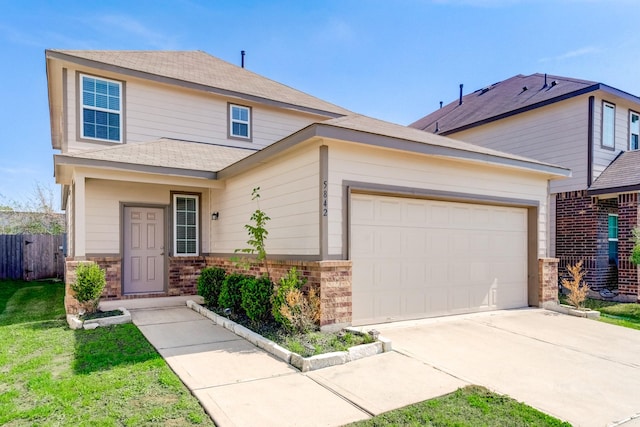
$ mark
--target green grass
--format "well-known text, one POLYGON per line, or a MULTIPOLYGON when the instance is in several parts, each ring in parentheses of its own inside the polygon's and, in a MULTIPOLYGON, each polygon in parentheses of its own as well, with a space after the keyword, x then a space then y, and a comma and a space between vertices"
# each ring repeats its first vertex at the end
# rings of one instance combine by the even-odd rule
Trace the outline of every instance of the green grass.
POLYGON ((368 420, 353 423, 348 426, 357 427, 392 426, 509 426, 515 427, 524 426, 570 426, 570 425, 506 396, 499 395, 479 386, 467 386, 447 395, 415 404, 385 413, 368 420))
MULTIPOLYGON (((587 299, 584 303, 584 307, 599 311, 601 313, 599 321, 624 327, 640 330, 640 304, 634 303, 619 303, 611 301, 607 301, 594 299, 587 299)), ((560 297, 560 303, 566 303, 566 298, 560 297)))
POLYGON ((91 330, 70 331, 64 318, 63 299, 64 287, 61 283, 41 282, 0 281, 0 392, 0 425, 20 426, 25 425, 53 426, 64 425, 90 426, 187 425, 214 425, 199 404, 134 325, 129 324, 91 330))

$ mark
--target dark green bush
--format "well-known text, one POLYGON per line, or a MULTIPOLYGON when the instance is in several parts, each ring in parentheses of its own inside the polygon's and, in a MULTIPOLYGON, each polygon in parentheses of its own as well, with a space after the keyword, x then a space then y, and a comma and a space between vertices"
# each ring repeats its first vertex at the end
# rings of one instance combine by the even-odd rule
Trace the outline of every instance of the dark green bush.
POLYGON ((75 294, 75 298, 82 304, 87 311, 91 313, 97 310, 99 299, 106 285, 106 278, 105 271, 100 268, 96 263, 89 264, 79 264, 75 272, 76 274, 76 281, 70 285, 75 294))
POLYGON ((202 296, 206 305, 211 305, 218 306, 218 300, 226 275, 226 273, 224 269, 216 267, 206 267, 201 271, 201 275, 198 277, 197 286, 198 294, 202 296))
POLYGON ((238 273, 234 273, 229 275, 224 279, 218 300, 218 307, 225 309, 226 308, 230 308, 234 314, 243 314, 241 303, 242 303, 242 289, 246 280, 251 277, 238 273))
POLYGON ((283 326, 287 328, 291 326, 289 320, 281 313, 280 309, 286 302, 286 295, 292 290, 299 290, 305 284, 306 280, 300 278, 295 267, 292 267, 285 276, 280 279, 279 284, 271 299, 272 315, 275 320, 283 326))
POLYGON ((271 300, 273 293, 273 284, 267 275, 257 278, 253 278, 245 281, 242 288, 242 307, 249 318, 254 322, 258 322, 267 320, 271 312, 271 300))

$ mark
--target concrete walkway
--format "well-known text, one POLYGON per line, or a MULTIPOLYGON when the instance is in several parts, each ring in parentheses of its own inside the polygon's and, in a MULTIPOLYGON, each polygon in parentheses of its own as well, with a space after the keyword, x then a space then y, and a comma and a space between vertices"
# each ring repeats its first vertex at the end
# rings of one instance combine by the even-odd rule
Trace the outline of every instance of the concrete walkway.
POLYGON ((363 419, 409 404, 452 392, 466 383, 413 358, 394 352, 363 359, 347 364, 304 374, 184 306, 184 298, 160 298, 107 302, 102 304, 103 310, 123 306, 131 311, 133 321, 197 398, 218 426, 337 426, 363 419))
POLYGON ((640 331, 538 309, 525 309, 458 316, 375 326, 384 336, 392 340, 395 350, 473 384, 478 384, 527 404, 576 426, 640 426, 640 331))
POLYGON ((112 302, 113 308, 124 305, 130 310, 134 322, 198 399, 218 426, 319 426, 337 426, 448 393, 468 384, 478 384, 521 401, 577 426, 640 426, 640 331, 615 326, 538 309, 513 310, 394 323, 373 326, 393 342, 394 351, 349 363, 304 374, 184 306, 186 298, 169 298, 112 302))

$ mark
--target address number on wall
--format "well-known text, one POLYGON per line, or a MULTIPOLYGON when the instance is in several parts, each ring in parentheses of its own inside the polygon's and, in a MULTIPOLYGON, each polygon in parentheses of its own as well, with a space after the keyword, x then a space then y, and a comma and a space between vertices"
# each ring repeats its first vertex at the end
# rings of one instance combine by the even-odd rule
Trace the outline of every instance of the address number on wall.
POLYGON ((324 179, 323 183, 322 196, 322 216, 328 216, 328 181, 324 179))

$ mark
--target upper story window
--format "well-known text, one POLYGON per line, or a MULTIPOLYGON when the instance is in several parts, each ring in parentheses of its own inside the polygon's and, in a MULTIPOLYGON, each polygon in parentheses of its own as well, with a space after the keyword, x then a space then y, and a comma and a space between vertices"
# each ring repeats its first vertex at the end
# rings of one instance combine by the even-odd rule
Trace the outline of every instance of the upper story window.
POLYGON ((81 97, 82 103, 81 126, 82 138, 102 140, 113 142, 122 142, 122 83, 114 81, 85 75, 81 75, 81 97))
POLYGON ((640 147, 640 114, 636 113, 637 112, 630 111, 629 122, 629 150, 638 150, 640 147))
POLYGON ((189 195, 175 194, 173 200, 174 240, 174 256, 195 256, 199 255, 199 197, 196 195, 189 195))
POLYGON ((602 125, 602 147, 613 148, 615 147, 615 105, 607 102, 603 102, 602 125))
POLYGON ((229 104, 229 137, 251 140, 251 108, 249 107, 232 104, 229 104))

